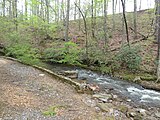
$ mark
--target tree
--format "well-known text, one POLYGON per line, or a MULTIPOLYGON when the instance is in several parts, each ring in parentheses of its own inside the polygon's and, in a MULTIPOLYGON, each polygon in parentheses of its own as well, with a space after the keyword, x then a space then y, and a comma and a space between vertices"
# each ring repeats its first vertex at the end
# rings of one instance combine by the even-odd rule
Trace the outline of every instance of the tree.
POLYGON ((157 34, 158 48, 157 56, 159 57, 157 57, 158 61, 157 72, 157 81, 155 82, 159 82, 160 78, 160 0, 157 0, 158 5, 157 8, 157 26, 158 24, 157 28, 158 30, 157 34))
MULTIPOLYGON (((77 12, 77 7, 75 5, 74 12, 74 20, 76 20, 77 12)), ((77 0, 75 0, 76 5, 77 4, 77 0)))
POLYGON ((155 40, 159 41, 158 40, 157 38, 158 30, 158 0, 155 0, 155 17, 156 15, 155 21, 156 25, 155 23, 155 32, 156 32, 155 36, 155 40))
POLYGON ((141 6, 142 0, 140 0, 139 9, 140 10, 141 10, 141 6))
POLYGON ((134 39, 138 38, 137 37, 137 0, 134 0, 134 39))
POLYGON ((67 11, 65 25, 65 41, 68 41, 68 37, 69 25, 69 20, 70 6, 70 0, 67 0, 67 11))
POLYGON ((12 0, 9 0, 9 18, 12 19, 12 0))
POLYGON ((128 25, 125 12, 125 0, 121 0, 123 11, 123 17, 125 25, 126 33, 128 46, 130 46, 129 39, 128 25))
POLYGON ((115 0, 112 0, 112 20, 113 22, 112 31, 116 30, 115 29, 115 0))
POLYGON ((28 14, 27 16, 28 12, 28 4, 27 0, 25 0, 25 15, 26 21, 28 16, 28 14))
MULTIPOLYGON (((78 16, 79 22, 78 20, 79 30, 80 32, 80 30, 81 26, 80 28, 81 22, 80 17, 81 19, 81 13, 79 12, 78 16)), ((80 0, 78 0, 78 6, 81 6, 81 4, 80 0)))
POLYGON ((5 17, 5 10, 6 4, 6 0, 3 0, 3 17, 5 17))
POLYGON ((12 9, 13 15, 14 23, 16 27, 16 32, 18 29, 18 23, 17 19, 18 15, 17 8, 17 0, 13 0, 12 5, 12 9))
POLYGON ((107 13, 108 0, 107 1, 105 0, 104 1, 104 33, 105 43, 105 47, 106 47, 108 39, 107 34, 107 13))
POLYGON ((45 0, 46 4, 46 19, 49 24, 49 15, 50 17, 49 12, 49 0, 45 0))
POLYGON ((87 25, 86 18, 82 11, 80 7, 75 3, 75 6, 78 8, 79 12, 82 16, 84 24, 85 34, 85 39, 86 37, 85 42, 86 42, 85 45, 86 59, 87 61, 88 59, 88 34, 87 25))
POLYGON ((91 28, 92 34, 92 38, 95 38, 94 29, 94 25, 95 27, 94 22, 94 0, 91 0, 91 28))

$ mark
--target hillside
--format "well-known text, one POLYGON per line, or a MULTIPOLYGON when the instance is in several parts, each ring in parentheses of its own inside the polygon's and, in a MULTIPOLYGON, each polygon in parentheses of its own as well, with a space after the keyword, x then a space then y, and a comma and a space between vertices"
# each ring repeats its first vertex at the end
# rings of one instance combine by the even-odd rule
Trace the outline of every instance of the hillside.
MULTIPOLYGON (((116 22, 115 26, 115 30, 113 33, 112 26, 112 15, 109 15, 107 20, 108 22, 108 26, 107 26, 109 34, 108 35, 107 53, 104 53, 105 45, 104 37, 103 32, 103 17, 99 17, 95 18, 96 20, 95 29, 94 34, 95 32, 95 38, 91 38, 91 22, 90 18, 87 18, 88 32, 88 38, 89 46, 88 44, 89 54, 89 61, 85 61, 82 55, 81 60, 86 62, 82 64, 87 64, 93 66, 98 65, 96 64, 104 66, 103 64, 108 65, 110 65, 114 58, 116 54, 118 54, 125 45, 127 44, 125 30, 122 26, 122 21, 121 23, 122 15, 123 14, 116 14, 115 16, 116 22)), ((141 52, 138 53, 141 57, 142 60, 140 66, 137 71, 137 74, 142 73, 147 73, 147 75, 151 73, 153 75, 149 75, 149 76, 152 80, 156 77, 152 77, 155 75, 156 70, 156 66, 157 46, 156 41, 154 35, 154 17, 155 17, 154 13, 152 9, 148 10, 139 11, 137 17, 137 33, 137 37, 135 40, 134 38, 133 23, 132 16, 133 18, 133 13, 127 13, 127 18, 128 22, 130 43, 132 48, 135 49, 139 48, 137 49, 141 52)), ((72 42, 76 43, 81 50, 86 48, 85 47, 85 38, 83 20, 81 19, 80 21, 81 25, 81 29, 79 30, 78 24, 79 20, 74 21, 70 21, 69 33, 69 37, 72 42)), ((44 44, 44 48, 55 47, 59 48, 60 47, 56 45, 59 44, 63 45, 64 41, 64 32, 62 28, 61 30, 61 25, 54 34, 50 34, 52 40, 46 40, 44 44)), ((124 71, 125 71, 125 66, 122 66, 121 66, 120 70, 124 67, 124 71)), ((110 70, 106 69, 108 70, 104 70, 104 72, 110 72, 110 70)), ((133 78, 131 75, 131 79, 134 79, 135 75, 133 78)), ((118 72, 123 72, 123 71, 118 70, 118 72)), ((131 73, 133 73, 132 71, 131 69, 131 73)))
MULTIPOLYGON (((91 32, 92 32, 91 25, 91 18, 86 18, 87 24, 88 56, 86 60, 86 43, 84 29, 83 19, 70 21, 69 30, 69 38, 72 43, 66 43, 64 40, 64 31, 63 22, 47 24, 40 21, 36 21, 30 25, 29 20, 25 22, 19 21, 18 27, 18 31, 16 33, 14 26, 13 21, 6 18, 1 17, 0 21, 2 21, 0 25, 1 29, 0 33, 1 37, 0 41, 6 48, 5 53, 10 56, 18 58, 27 62, 27 56, 21 57, 23 53, 29 54, 31 53, 26 53, 27 49, 32 50, 32 54, 31 57, 37 57, 49 61, 65 63, 72 64, 80 64, 94 67, 94 68, 111 75, 129 80, 133 80, 138 76, 145 80, 156 80, 156 65, 157 47, 156 40, 154 40, 154 20, 155 16, 152 8, 148 10, 139 11, 137 15, 137 37, 138 38, 134 39, 133 23, 133 13, 126 13, 128 25, 131 50, 124 46, 127 44, 125 30, 122 23, 122 14, 115 14, 115 29, 113 32, 112 23, 112 15, 108 15, 107 19, 108 37, 107 42, 105 47, 104 34, 103 30, 104 24, 103 17, 95 17, 94 30, 95 37, 93 39, 91 32), (118 56, 122 54, 121 58, 126 54, 125 51, 129 51, 136 56, 135 62, 129 63, 129 66, 131 63, 131 68, 128 68, 127 63, 123 63, 118 56), (18 53, 17 50, 23 48, 25 51, 18 53), (139 67, 135 65, 140 62, 136 59, 141 59, 139 67), (70 49, 70 52, 66 53, 66 49, 70 49), (80 23, 80 31, 79 28, 79 21, 80 23), (27 45, 29 47, 23 47, 27 45), (105 51, 107 48, 107 52, 105 51), (41 24, 38 23, 41 22, 41 24)), ((35 62, 38 60, 30 61, 31 62, 35 62)))

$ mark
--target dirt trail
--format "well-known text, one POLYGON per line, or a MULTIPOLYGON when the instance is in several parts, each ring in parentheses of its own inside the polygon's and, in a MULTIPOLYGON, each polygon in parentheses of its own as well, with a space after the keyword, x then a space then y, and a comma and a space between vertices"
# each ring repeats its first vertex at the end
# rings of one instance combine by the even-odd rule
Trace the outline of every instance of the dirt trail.
POLYGON ((82 94, 78 94, 74 89, 74 88, 67 84, 61 82, 55 79, 49 75, 29 66, 22 65, 22 64, 1 58, 0 59, 0 120, 56 120, 93 120, 99 118, 100 113, 101 112, 97 113, 95 107, 90 107, 85 104, 84 100, 89 99, 91 99, 89 95, 82 94), (55 110, 57 114, 54 116, 45 116, 44 113, 47 114, 51 114, 55 112, 55 110), (53 111, 50 111, 51 109, 49 108, 57 108, 53 111))
POLYGON ((105 112, 100 110, 97 106, 98 101, 94 100, 91 95, 85 94, 78 94, 74 88, 74 87, 70 85, 57 80, 52 76, 30 66, 27 66, 17 62, 5 59, 0 57, 0 120, 113 120, 111 119, 118 120, 122 119, 127 120, 129 119, 122 113, 115 110, 114 113, 112 108, 115 105, 110 104, 112 107, 106 108, 111 112, 105 112))

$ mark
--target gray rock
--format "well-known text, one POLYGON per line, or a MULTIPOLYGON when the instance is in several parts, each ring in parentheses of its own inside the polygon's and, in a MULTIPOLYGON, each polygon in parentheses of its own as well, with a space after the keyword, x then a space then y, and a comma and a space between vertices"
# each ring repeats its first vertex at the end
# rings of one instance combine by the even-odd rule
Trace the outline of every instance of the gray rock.
POLYGON ((128 102, 129 102, 133 101, 130 99, 125 100, 128 102))
POLYGON ((95 94, 91 97, 96 98, 101 101, 103 102, 107 102, 109 100, 113 98, 114 97, 110 94, 95 94))
POLYGON ((150 117, 146 117, 145 120, 158 120, 158 119, 152 116, 148 116, 150 117))
POLYGON ((119 97, 117 95, 113 95, 113 99, 117 99, 119 97))
POLYGON ((160 112, 156 112, 158 113, 155 113, 155 116, 159 118, 160 118, 160 112))
POLYGON ((141 78, 138 76, 134 78, 133 82, 137 82, 141 81, 141 78))
POLYGON ((91 98, 85 98, 82 100, 87 106, 92 107, 96 107, 96 102, 95 101, 90 99, 91 98))
POLYGON ((136 113, 134 112, 129 112, 128 115, 129 113, 129 117, 135 117, 136 115, 136 113))
POLYGON ((76 71, 64 71, 64 75, 72 79, 76 79, 78 76, 78 72, 76 71))
POLYGON ((113 108, 112 104, 108 103, 98 103, 97 105, 102 111, 109 112, 111 111, 111 108, 113 108))
POLYGON ((136 111, 142 115, 145 116, 147 116, 146 112, 148 112, 144 109, 137 109, 136 111))

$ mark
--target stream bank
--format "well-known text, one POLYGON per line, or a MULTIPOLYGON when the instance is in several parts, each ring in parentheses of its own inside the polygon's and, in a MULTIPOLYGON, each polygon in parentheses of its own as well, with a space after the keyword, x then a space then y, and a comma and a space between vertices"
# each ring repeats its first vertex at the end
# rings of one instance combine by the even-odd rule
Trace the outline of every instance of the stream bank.
MULTIPOLYGON (((123 80, 127 82, 130 82, 138 84, 144 87, 144 88, 153 90, 160 91, 160 83, 157 83, 155 82, 157 79, 156 75, 153 74, 155 73, 143 71, 140 71, 136 73, 130 71, 130 72, 127 71, 122 69, 121 71, 116 71, 116 72, 112 74, 111 72, 103 71, 100 67, 96 66, 91 66, 87 67, 89 66, 82 64, 73 65, 69 64, 64 64, 67 67, 71 67, 71 68, 73 67, 82 68, 84 69, 93 71, 100 74, 104 74, 110 76, 114 79, 115 77, 115 79, 119 79, 123 80)), ((63 67, 63 64, 53 62, 45 62, 45 63, 50 65, 55 64, 62 65, 63 67)))

